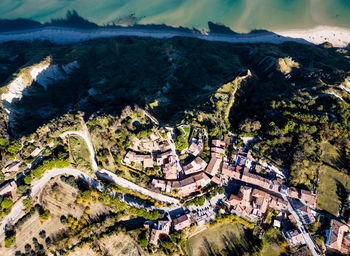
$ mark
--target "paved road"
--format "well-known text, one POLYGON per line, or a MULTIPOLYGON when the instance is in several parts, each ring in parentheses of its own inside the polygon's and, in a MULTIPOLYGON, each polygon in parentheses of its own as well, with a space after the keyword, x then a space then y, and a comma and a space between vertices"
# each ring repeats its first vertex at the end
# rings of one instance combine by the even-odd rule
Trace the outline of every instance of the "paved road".
POLYGON ((288 196, 282 195, 283 199, 287 201, 288 203, 288 209, 290 213, 292 213, 293 216, 297 222, 297 225, 299 229, 302 233, 304 240, 306 244, 310 250, 313 256, 318 256, 318 254, 315 249, 317 246, 312 239, 310 234, 307 232, 306 231, 304 232, 305 229, 299 216, 292 206, 290 202, 287 197, 288 196))
MULTIPOLYGON (((33 182, 31 191, 30 195, 33 199, 37 194, 46 184, 49 180, 56 176, 61 175, 71 175, 82 178, 95 188, 100 191, 104 191, 104 186, 97 181, 87 175, 81 171, 75 169, 69 168, 63 168, 61 169, 53 169, 45 173, 42 178, 38 180, 33 182)), ((5 217, 1 224, 0 229, 0 235, 3 233, 7 225, 8 225, 19 216, 25 207, 20 199, 12 208, 10 214, 5 217)))
POLYGON ((103 177, 101 178, 107 179, 121 186, 134 191, 138 193, 140 193, 149 197, 166 203, 178 205, 180 204, 179 200, 162 194, 151 191, 135 184, 127 180, 122 178, 111 172, 103 169, 104 170, 97 171, 96 173, 98 177, 103 177))
POLYGON ((99 170, 97 163, 96 158, 94 147, 91 138, 85 123, 82 118, 81 121, 82 131, 70 131, 63 134, 60 136, 63 137, 69 135, 75 135, 79 136, 84 139, 88 147, 90 154, 90 158, 93 170, 96 172, 97 177, 99 176, 114 182, 120 186, 124 187, 133 191, 143 194, 152 198, 159 201, 176 205, 179 204, 179 200, 162 194, 151 191, 140 186, 125 179, 120 177, 113 173, 105 169, 99 170))

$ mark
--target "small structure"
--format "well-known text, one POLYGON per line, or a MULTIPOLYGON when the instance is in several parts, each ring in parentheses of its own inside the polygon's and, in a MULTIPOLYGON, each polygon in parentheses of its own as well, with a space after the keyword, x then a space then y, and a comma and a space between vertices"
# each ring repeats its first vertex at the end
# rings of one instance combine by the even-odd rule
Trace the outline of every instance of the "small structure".
POLYGON ((292 246, 294 246, 304 242, 303 236, 299 229, 297 227, 296 229, 290 230, 285 232, 287 238, 292 246))
POLYGON ((126 155, 124 157, 123 162, 127 165, 131 165, 131 163, 143 164, 143 167, 144 169, 153 167, 153 156, 150 154, 141 154, 137 152, 132 151, 128 151, 126 155))
POLYGON ((203 150, 204 144, 203 145, 203 141, 204 140, 200 139, 193 138, 191 141, 190 145, 188 149, 188 153, 194 155, 192 156, 196 156, 200 155, 203 150))
POLYGON ((41 152, 42 148, 38 146, 34 148, 30 155, 33 157, 35 157, 41 152))
POLYGON ((311 209, 310 208, 310 207, 304 205, 304 206, 301 207, 297 209, 297 212, 301 220, 304 225, 307 225, 316 221, 311 209))
POLYGON ((15 191, 17 187, 17 186, 16 182, 12 180, 12 181, 7 182, 7 183, 0 188, 0 195, 10 194, 11 193, 15 191))
POLYGON ((198 157, 196 157, 193 161, 184 166, 183 169, 186 175, 188 175, 199 172, 204 171, 207 166, 207 164, 202 158, 198 157))
POLYGON ((173 226, 176 231, 180 231, 185 229, 189 227, 190 227, 193 222, 192 218, 189 213, 184 215, 180 216, 174 219, 173 220, 173 226))
POLYGON ((220 140, 214 140, 212 141, 211 152, 211 158, 209 163, 205 171, 205 172, 211 176, 216 176, 220 171, 221 165, 223 161, 223 157, 225 154, 225 142, 220 140))
POLYGON ((17 173, 19 170, 22 163, 23 162, 16 161, 12 163, 5 167, 4 171, 4 175, 7 176, 8 176, 12 173, 17 173))
POLYGON ((300 191, 299 200, 308 205, 312 208, 316 208, 316 195, 313 193, 309 191, 301 189, 300 191))
POLYGON ((169 235, 171 225, 171 221, 168 219, 164 220, 159 220, 151 227, 150 228, 150 236, 149 243, 154 246, 156 246, 158 245, 158 241, 161 235, 169 235))
POLYGON ((349 228, 346 224, 341 222, 337 220, 332 220, 331 227, 327 234, 326 246, 330 248, 338 251, 346 255, 349 255, 350 251, 350 237, 349 228))
POLYGON ((210 183, 210 179, 205 173, 201 172, 181 180, 171 181, 155 179, 153 179, 151 183, 154 188, 157 188, 164 192, 171 193, 175 190, 179 196, 188 196, 204 187, 208 184, 210 183))

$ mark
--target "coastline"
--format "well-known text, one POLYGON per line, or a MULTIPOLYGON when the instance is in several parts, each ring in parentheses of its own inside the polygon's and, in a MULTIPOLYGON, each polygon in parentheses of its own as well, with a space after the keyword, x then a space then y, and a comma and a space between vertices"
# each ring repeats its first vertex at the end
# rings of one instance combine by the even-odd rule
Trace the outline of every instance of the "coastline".
POLYGON ((59 44, 66 44, 80 42, 98 38, 126 36, 148 37, 165 39, 178 36, 194 38, 211 41, 234 43, 268 43, 279 44, 291 41, 306 44, 320 44, 328 42, 334 46, 343 48, 350 45, 350 29, 338 27, 324 26, 318 26, 310 29, 302 29, 266 31, 251 32, 246 34, 229 34, 207 33, 201 33, 198 31, 186 31, 179 29, 163 29, 145 28, 123 27, 101 27, 93 29, 85 29, 65 27, 43 27, 34 29, 22 30, 18 30, 7 32, 0 32, 0 43, 11 41, 20 41, 47 40, 59 44))

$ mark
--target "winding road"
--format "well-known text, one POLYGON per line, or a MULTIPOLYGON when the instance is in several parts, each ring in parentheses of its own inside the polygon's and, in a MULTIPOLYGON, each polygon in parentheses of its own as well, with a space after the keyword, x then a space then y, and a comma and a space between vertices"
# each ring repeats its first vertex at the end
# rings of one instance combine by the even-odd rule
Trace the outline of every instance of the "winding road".
MULTIPOLYGON (((95 151, 90 135, 85 123, 81 118, 82 129, 79 131, 70 131, 63 133, 60 137, 62 138, 66 136, 73 135, 80 136, 86 143, 90 153, 90 158, 92 167, 95 172, 97 177, 99 177, 110 180, 118 185, 126 188, 138 193, 140 193, 156 200, 171 204, 178 207, 180 204, 179 200, 162 194, 151 191, 120 177, 113 173, 105 169, 99 170, 96 159, 95 151)), ((54 177, 62 175, 72 175, 81 178, 100 192, 104 191, 107 188, 104 186, 95 179, 83 172, 76 169, 66 167, 68 168, 55 168, 46 172, 39 180, 33 182, 30 197, 34 198, 47 183, 54 177)), ((17 219, 25 208, 22 202, 23 199, 14 204, 9 215, 6 216, 1 223, 0 228, 0 235, 4 233, 7 226, 17 219)), ((124 198, 128 204, 134 205, 133 199, 124 198)), ((169 209, 169 207, 159 207, 159 209, 169 209)))

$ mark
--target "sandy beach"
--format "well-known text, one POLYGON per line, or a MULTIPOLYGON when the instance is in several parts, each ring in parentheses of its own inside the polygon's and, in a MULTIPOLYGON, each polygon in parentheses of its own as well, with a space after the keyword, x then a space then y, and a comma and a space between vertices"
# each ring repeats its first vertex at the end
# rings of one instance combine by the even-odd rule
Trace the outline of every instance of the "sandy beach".
POLYGON ((292 41, 305 44, 321 44, 327 42, 331 43, 336 47, 347 47, 350 43, 350 29, 335 27, 323 26, 319 26, 311 29, 301 29, 295 30, 258 32, 245 34, 208 34, 196 32, 186 32, 178 30, 161 30, 133 28, 111 28, 83 29, 59 27, 45 27, 37 29, 8 32, 4 32, 0 33, 0 43, 6 42, 14 40, 19 41, 48 40, 54 43, 63 44, 79 42, 97 38, 101 38, 121 36, 131 36, 161 38, 170 38, 178 36, 196 38, 204 40, 234 43, 268 43, 279 44, 285 42, 292 41))

